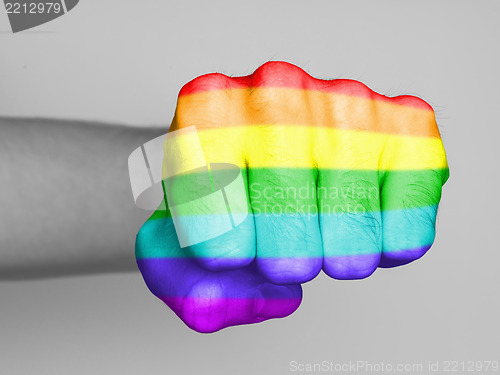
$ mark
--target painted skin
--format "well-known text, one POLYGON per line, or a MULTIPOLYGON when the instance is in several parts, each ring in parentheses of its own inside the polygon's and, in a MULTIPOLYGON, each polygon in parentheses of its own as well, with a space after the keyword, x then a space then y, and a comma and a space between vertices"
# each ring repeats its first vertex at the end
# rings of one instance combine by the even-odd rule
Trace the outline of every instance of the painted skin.
MULTIPOLYGON (((230 325, 250 323, 289 315, 299 306, 301 295, 300 283, 313 279, 322 270, 335 279, 360 279, 370 276, 377 267, 392 267, 408 263, 421 257, 432 245, 435 235, 435 220, 442 187, 449 175, 446 157, 432 108, 419 98, 407 96, 390 98, 377 94, 361 83, 349 80, 319 81, 293 65, 281 62, 271 62, 263 65, 250 76, 230 78, 221 74, 209 74, 193 80, 181 89, 170 132, 195 125, 207 163, 232 163, 240 168, 247 191, 249 216, 241 225, 219 237, 182 249, 178 246, 169 211, 158 212, 144 225, 137 237, 136 255, 140 269, 151 291, 165 302, 192 328, 201 332, 211 332, 230 325)), ((189 195, 189 187, 199 187, 204 176, 194 174, 179 182, 180 190, 189 195)))
POLYGON ((159 210, 144 224, 137 236, 136 247, 137 264, 151 292, 164 302, 192 329, 202 333, 211 333, 229 326, 256 323, 273 318, 280 318, 290 315, 299 307, 302 297, 301 285, 275 285, 269 282, 257 271, 254 263, 239 269, 223 271, 210 271, 200 266, 198 262, 187 254, 185 249, 181 249, 169 212, 159 210))

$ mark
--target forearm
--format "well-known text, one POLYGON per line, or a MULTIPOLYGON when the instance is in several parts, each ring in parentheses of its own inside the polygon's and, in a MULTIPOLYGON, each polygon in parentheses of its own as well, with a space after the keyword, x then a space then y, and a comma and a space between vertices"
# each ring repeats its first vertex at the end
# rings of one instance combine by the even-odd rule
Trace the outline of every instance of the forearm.
POLYGON ((26 119, 0 118, 0 223, 0 279, 15 279, 73 274, 135 270, 134 251, 135 234, 150 213, 137 209, 134 205, 128 176, 127 159, 131 151, 143 143, 165 132, 159 128, 135 128, 83 122, 42 119, 26 119))

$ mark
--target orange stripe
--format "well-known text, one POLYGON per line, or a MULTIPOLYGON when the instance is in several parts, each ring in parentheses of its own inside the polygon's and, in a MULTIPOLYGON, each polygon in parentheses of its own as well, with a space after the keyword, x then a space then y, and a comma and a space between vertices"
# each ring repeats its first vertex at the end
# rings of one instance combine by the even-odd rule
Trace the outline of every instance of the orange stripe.
POLYGON ((277 87, 259 87, 204 91, 193 94, 179 96, 175 115, 171 127, 171 131, 193 125, 200 129, 206 129, 234 126, 257 125, 262 126, 289 125, 312 126, 413 136, 440 137, 433 110, 401 105, 394 100, 384 101, 357 96, 313 90, 277 87))

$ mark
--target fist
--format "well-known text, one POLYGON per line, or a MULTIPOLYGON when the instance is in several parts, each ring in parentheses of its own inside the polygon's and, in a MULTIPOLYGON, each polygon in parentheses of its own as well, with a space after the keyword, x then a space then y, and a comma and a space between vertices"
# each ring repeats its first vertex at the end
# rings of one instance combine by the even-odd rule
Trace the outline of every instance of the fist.
MULTIPOLYGON (((378 266, 389 267, 408 263, 420 257, 430 248, 435 236, 435 219, 442 187, 448 176, 447 161, 432 108, 417 97, 404 96, 390 98, 377 94, 361 83, 349 80, 324 81, 313 78, 299 68, 285 62, 271 62, 263 65, 250 76, 232 78, 219 74, 208 74, 191 81, 181 89, 170 133, 194 126, 208 169, 195 169, 178 177, 168 185, 167 198, 175 195, 177 202, 187 202, 201 189, 218 189, 213 184, 226 172, 211 173, 210 165, 234 165, 240 170, 246 194, 231 214, 247 218, 211 241, 195 241, 185 249, 204 269, 216 271, 243 267, 255 260, 258 271, 269 281, 276 284, 296 284, 311 280, 322 270, 335 279, 356 279, 368 277, 378 266)), ((165 142, 165 164, 191 164, 198 150, 179 134, 181 147, 169 148, 165 142)), ((198 217, 208 227, 222 226, 220 218, 225 208, 212 210, 203 202, 202 215, 190 209, 179 214, 198 217)), ((198 237, 198 229, 189 224, 181 228, 184 237, 198 237)))
POLYGON ((244 324, 258 323, 273 318, 280 318, 290 315, 299 307, 302 297, 301 285, 292 285, 280 286, 269 283, 255 268, 254 264, 235 270, 215 272, 204 269, 185 251, 181 249, 169 211, 158 210, 143 226, 137 235, 136 246, 137 264, 150 291, 166 304, 191 328, 201 333, 211 333, 226 327, 244 324))
POLYGON ((435 235, 435 220, 442 187, 449 175, 446 157, 432 108, 419 98, 408 96, 389 98, 374 92, 360 82, 349 80, 318 80, 289 63, 271 62, 263 65, 250 76, 231 78, 221 74, 210 74, 199 77, 185 85, 180 91, 176 110, 164 148, 163 175, 164 202, 160 208, 143 226, 137 236, 136 249, 137 262, 147 284, 153 293, 161 299, 190 327, 200 332, 212 332, 231 325, 251 323, 287 316, 299 307, 302 295, 300 284, 314 278, 321 270, 335 279, 360 279, 371 275, 377 267, 392 267, 408 263, 421 257, 432 245, 435 235))

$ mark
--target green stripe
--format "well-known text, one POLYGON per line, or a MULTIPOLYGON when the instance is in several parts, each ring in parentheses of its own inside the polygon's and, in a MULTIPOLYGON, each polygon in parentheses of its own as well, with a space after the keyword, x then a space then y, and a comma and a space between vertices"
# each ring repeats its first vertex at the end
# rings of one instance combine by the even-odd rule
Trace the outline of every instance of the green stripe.
MULTIPOLYGON (((256 168, 250 170, 242 169, 241 174, 246 183, 247 195, 250 199, 252 211, 256 214, 279 214, 278 208, 286 209, 286 214, 308 214, 318 212, 322 214, 356 213, 362 209, 366 212, 380 211, 381 207, 385 210, 399 210, 437 205, 440 200, 442 186, 449 176, 448 169, 433 169, 402 171, 347 170, 327 169, 256 168)), ((209 194, 225 185, 234 172, 228 171, 212 171, 212 173, 191 173, 166 180, 165 187, 175 199, 175 202, 185 203, 209 194)), ((152 217, 170 217, 170 211, 155 213, 152 217)), ((225 214, 223 205, 211 214, 225 214)), ((195 214, 191 208, 189 214, 195 214)))

